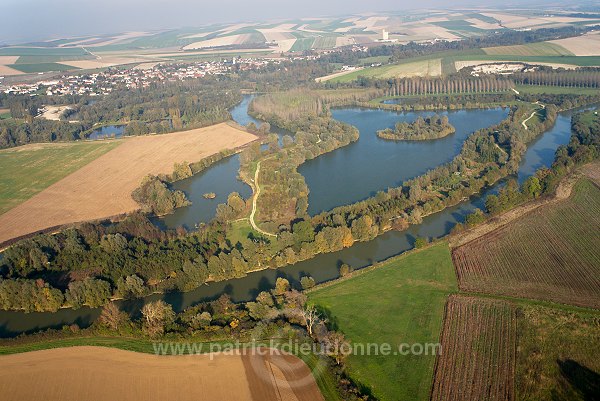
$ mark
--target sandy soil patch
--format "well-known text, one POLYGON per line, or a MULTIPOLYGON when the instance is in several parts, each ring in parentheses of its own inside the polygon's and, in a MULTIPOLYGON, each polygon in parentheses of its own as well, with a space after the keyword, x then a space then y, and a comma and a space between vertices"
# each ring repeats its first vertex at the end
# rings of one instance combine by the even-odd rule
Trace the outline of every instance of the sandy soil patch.
POLYGON ((84 69, 89 69, 104 68, 119 65, 129 64, 143 62, 148 60, 148 58, 140 57, 133 57, 129 58, 125 57, 102 57, 102 58, 94 60, 65 61, 60 63, 71 66, 84 69))
POLYGON ((101 38, 88 38, 84 40, 81 40, 64 44, 58 47, 66 47, 79 45, 80 46, 91 47, 89 48, 105 46, 129 41, 141 37, 154 35, 154 33, 144 32, 139 32, 135 31, 133 32, 128 32, 115 36, 106 39, 102 41, 97 41, 101 38))
POLYGON ((419 24, 410 28, 408 37, 402 40, 413 40, 418 41, 423 40, 442 39, 452 41, 461 39, 459 37, 451 33, 445 28, 439 26, 423 24, 419 24))
POLYGON ((158 62, 153 62, 149 63, 143 63, 133 67, 133 69, 142 70, 149 70, 153 68, 157 65, 161 63, 158 62))
POLYGON ((489 23, 476 18, 465 19, 475 27, 480 29, 489 30, 499 29, 501 27, 496 23, 489 23))
POLYGON ((338 47, 347 46, 355 44, 356 42, 353 37, 347 36, 336 37, 336 45, 334 46, 338 47))
POLYGON ((16 75, 25 74, 22 72, 17 70, 10 67, 4 65, 0 65, 0 76, 5 76, 16 75))
MULTIPOLYGON (((484 73, 489 72, 496 72, 497 66, 498 63, 505 64, 513 63, 516 64, 523 64, 523 62, 518 60, 497 61, 483 60, 471 60, 469 61, 455 61, 455 67, 457 71, 461 69, 466 67, 477 66, 486 66, 484 73)), ((533 65, 539 65, 548 66, 554 68, 574 69, 579 68, 578 66, 569 64, 550 63, 536 62, 528 62, 524 64, 533 65)))
POLYGON ((240 34, 238 35, 233 35, 215 38, 203 41, 195 42, 184 47, 183 50, 194 49, 198 49, 216 47, 236 45, 242 44, 247 40, 250 35, 248 34, 240 34))
POLYGON ((315 79, 316 82, 325 82, 335 78, 349 74, 358 71, 362 70, 364 68, 358 68, 353 70, 343 71, 331 74, 326 76, 320 77, 315 79))
POLYGON ((323 399, 307 366, 294 356, 267 356, 227 354, 172 356, 160 356, 100 347, 85 346, 37 351, 0 357, 3 369, 0 373, 0 391, 3 401, 43 399, 47 401, 102 401, 106 400, 135 401, 173 400, 184 401, 319 401, 323 399))
POLYGON ((18 59, 21 56, 0 56, 0 64, 4 65, 9 64, 15 64, 18 59))
POLYGON ((593 33, 589 33, 581 36, 551 41, 550 43, 554 43, 563 47, 577 56, 596 56, 600 55, 600 32, 595 32, 593 33))
POLYGON ((48 228, 72 223, 105 218, 138 210, 139 206, 131 197, 131 193, 138 187, 145 176, 171 173, 175 162, 194 162, 225 149, 234 148, 255 140, 255 136, 223 123, 209 127, 169 134, 124 138, 122 144, 44 190, 28 200, 0 216, 0 243, 24 235, 48 228))
POLYGON ((43 118, 49 120, 59 121, 63 113, 67 110, 71 109, 71 106, 67 105, 61 106, 54 106, 46 105, 48 106, 44 106, 42 114, 38 117, 43 118))

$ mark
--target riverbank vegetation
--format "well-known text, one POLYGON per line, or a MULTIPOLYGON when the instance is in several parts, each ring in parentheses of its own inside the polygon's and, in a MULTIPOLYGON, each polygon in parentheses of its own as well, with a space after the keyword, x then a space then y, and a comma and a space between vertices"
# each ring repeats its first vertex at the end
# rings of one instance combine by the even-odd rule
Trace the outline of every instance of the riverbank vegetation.
POLYGON ((181 355, 213 352, 218 348, 231 353, 235 348, 266 347, 281 348, 295 354, 307 364, 320 390, 327 401, 349 400, 370 400, 370 396, 349 379, 346 372, 344 347, 349 344, 343 335, 325 324, 323 316, 307 303, 306 295, 291 288, 287 279, 279 278, 274 289, 260 292, 254 301, 238 304, 233 303, 226 294, 212 301, 201 303, 176 313, 170 305, 161 300, 147 303, 143 306, 140 317, 133 317, 121 310, 117 304, 109 303, 103 308, 99 318, 91 327, 81 328, 74 324, 65 326, 60 330, 50 330, 32 335, 0 341, 0 355, 11 354, 60 347, 88 345, 110 347, 139 352, 157 354, 157 341, 168 346, 162 349, 162 355, 181 355), (307 353, 303 349, 314 350, 307 353))
POLYGON ((400 122, 396 123, 394 129, 387 129, 378 131, 377 136, 383 139, 396 140, 428 140, 439 139, 454 133, 455 129, 449 122, 447 116, 439 116, 437 114, 427 118, 419 117, 412 123, 400 122))

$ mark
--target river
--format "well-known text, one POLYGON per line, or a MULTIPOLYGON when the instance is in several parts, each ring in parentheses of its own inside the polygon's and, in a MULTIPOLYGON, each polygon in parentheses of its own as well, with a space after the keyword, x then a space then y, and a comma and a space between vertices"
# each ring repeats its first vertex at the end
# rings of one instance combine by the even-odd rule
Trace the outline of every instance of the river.
MULTIPOLYGON (((301 276, 310 275, 319 283, 338 277, 338 267, 344 262, 355 268, 360 268, 404 252, 412 247, 416 237, 438 238, 447 234, 456 223, 464 221, 464 217, 478 207, 482 208, 486 194, 497 192, 498 184, 465 202, 424 218, 423 223, 401 232, 392 231, 379 236, 372 241, 357 243, 353 247, 332 253, 319 255, 309 260, 277 270, 267 270, 251 273, 242 278, 207 284, 191 292, 154 295, 143 299, 122 301, 119 305, 128 312, 135 314, 145 302, 162 299, 170 303, 178 311, 202 301, 217 297, 224 292, 231 295, 234 301, 245 301, 254 297, 258 292, 273 288, 276 277, 285 277, 297 284, 301 276)), ((75 323, 82 327, 88 326, 100 313, 99 309, 81 308, 76 310, 64 309, 54 313, 26 313, 10 311, 0 311, 0 336, 7 337, 48 328, 59 328, 64 325, 75 323)), ((568 143, 570 135, 570 118, 573 112, 562 112, 554 127, 530 145, 519 172, 520 179, 540 166, 548 166, 553 162, 554 151, 560 144, 568 143)), ((334 115, 348 120, 361 115, 372 119, 374 126, 364 125, 356 119, 361 135, 361 141, 371 141, 365 136, 372 135, 380 127, 391 126, 396 119, 413 118, 409 115, 398 115, 392 112, 371 113, 362 110, 349 109, 334 111, 334 115), (382 122, 378 119, 390 113, 391 117, 382 122)), ((412 167, 415 159, 401 158, 394 161, 394 170, 389 183, 381 182, 376 186, 370 184, 380 172, 376 169, 371 176, 360 175, 363 184, 370 189, 353 192, 347 199, 368 195, 372 191, 394 185, 410 176, 403 169, 412 167)), ((460 147, 455 138, 448 138, 445 143, 453 150, 443 149, 443 158, 451 157, 460 147)), ((459 125, 455 117, 470 116, 467 120, 476 118, 477 110, 456 114, 450 113, 458 129, 459 125)), ((480 110, 494 121, 503 116, 502 111, 480 110)), ((391 144, 393 150, 395 143, 385 142, 385 147, 369 144, 372 149, 381 148, 387 155, 391 144)), ((210 174, 212 168, 220 168, 219 164, 205 171, 204 175, 210 174)), ((381 155, 373 153, 368 156, 378 160, 381 155)), ((353 161, 342 161, 348 169, 353 161)), ((328 201, 321 205, 334 205, 335 201, 328 201)), ((420 157, 430 159, 429 155, 419 153, 420 157)), ((469 125, 471 130, 484 127, 469 125)), ((319 193, 312 187, 313 198, 319 193)), ((318 206, 315 210, 331 206, 318 206)), ((323 171, 322 175, 333 175, 323 171)), ((197 180, 207 180, 201 176, 197 180)), ((333 159, 340 157, 332 154, 333 159)), ((455 136, 462 135, 459 131, 455 136)), ((190 188, 194 185, 191 181, 190 188)))

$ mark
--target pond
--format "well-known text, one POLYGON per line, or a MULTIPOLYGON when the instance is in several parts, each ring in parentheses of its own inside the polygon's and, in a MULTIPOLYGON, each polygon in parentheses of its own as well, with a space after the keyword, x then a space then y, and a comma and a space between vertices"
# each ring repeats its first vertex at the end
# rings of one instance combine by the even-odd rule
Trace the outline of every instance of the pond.
POLYGON ((94 130, 90 133, 86 139, 93 140, 97 140, 111 138, 121 138, 125 129, 126 125, 107 125, 109 126, 104 126, 94 130))
MULTIPOLYGON (((456 206, 448 208, 443 211, 426 217, 420 225, 411 226, 408 230, 400 232, 394 231, 388 232, 368 242, 357 243, 353 247, 337 252, 319 255, 311 259, 277 270, 268 270, 251 273, 242 278, 207 284, 187 293, 174 293, 155 295, 142 299, 123 301, 119 304, 123 309, 135 315, 146 302, 163 299, 172 304, 176 311, 203 301, 215 298, 224 293, 231 295, 234 300, 240 302, 252 299, 258 292, 273 288, 276 277, 286 277, 297 285, 301 276, 311 275, 318 283, 337 278, 339 266, 343 263, 359 268, 392 257, 412 248, 416 237, 438 238, 448 234, 455 224, 464 221, 465 216, 477 208, 482 208, 485 197, 491 193, 495 193, 502 183, 498 183, 494 187, 486 189, 480 194, 456 206)), ((90 325, 99 315, 100 309, 83 308, 75 310, 66 309, 53 313, 26 313, 9 311, 0 311, 0 336, 7 337, 48 328, 59 328, 67 324, 77 323, 81 328, 90 325)), ((555 137, 550 144, 543 140, 545 136, 531 144, 528 153, 534 154, 547 154, 547 149, 569 141, 570 129, 558 124, 549 133, 554 132, 555 137)), ((384 124, 378 118, 374 118, 372 124, 361 127, 361 136, 374 135, 374 130, 384 124)), ((407 175, 402 169, 396 168, 395 175, 387 176, 392 180, 388 186, 399 180, 396 175, 407 175)), ((384 123, 391 126, 397 118, 410 118, 393 113, 384 123)), ((526 173, 532 164, 524 159, 519 176, 526 173)), ((502 111, 492 111, 499 114, 493 114, 484 123, 503 117, 502 111)), ((552 158, 544 157, 535 162, 547 166, 552 162, 552 158)), ((446 143, 455 153, 460 145, 451 141, 446 143)), ((349 115, 373 116, 358 110, 349 115)), ((561 118, 569 120, 573 112, 562 113, 561 118)), ((460 129, 472 130, 485 127, 465 126, 460 129)), ((387 112, 374 114, 383 117, 387 112)), ((385 145, 395 145, 386 141, 385 145)), ((210 174, 212 168, 204 173, 210 174)), ((330 175, 327 171, 322 175, 330 175)), ((358 193, 353 196, 363 196, 358 193)))

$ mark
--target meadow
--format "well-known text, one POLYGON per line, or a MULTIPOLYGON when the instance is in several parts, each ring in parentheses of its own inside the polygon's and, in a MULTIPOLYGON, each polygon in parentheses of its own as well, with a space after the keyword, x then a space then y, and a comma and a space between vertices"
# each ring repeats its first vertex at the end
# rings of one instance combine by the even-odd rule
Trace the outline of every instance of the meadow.
MULTIPOLYGON (((317 289, 309 293, 309 302, 315 304, 325 312, 331 324, 344 334, 353 344, 390 343, 394 352, 401 343, 438 343, 441 330, 446 297, 457 290, 453 268, 447 242, 441 242, 428 248, 402 255, 363 271, 357 272, 355 276, 317 289)), ((348 370, 352 379, 369 389, 376 398, 383 400, 428 400, 433 374, 435 355, 413 355, 401 356, 397 355, 350 355, 347 360, 348 370)))
POLYGON ((65 144, 43 144, 27 145, 17 148, 7 149, 0 151, 0 169, 3 173, 0 177, 0 214, 5 212, 25 201, 44 189, 82 167, 120 144, 116 141, 108 141, 104 142, 85 142, 65 144))

